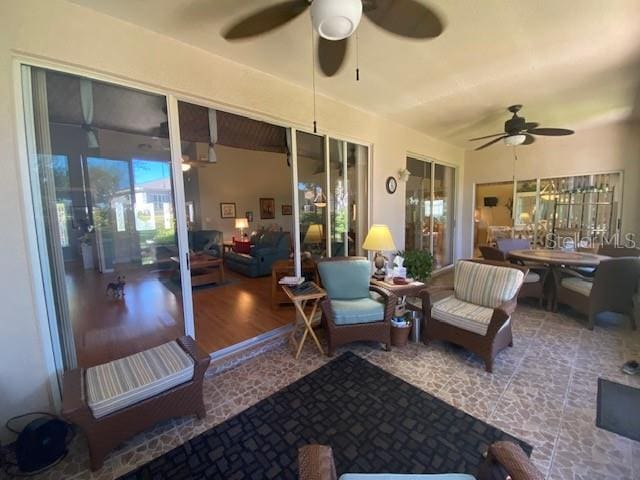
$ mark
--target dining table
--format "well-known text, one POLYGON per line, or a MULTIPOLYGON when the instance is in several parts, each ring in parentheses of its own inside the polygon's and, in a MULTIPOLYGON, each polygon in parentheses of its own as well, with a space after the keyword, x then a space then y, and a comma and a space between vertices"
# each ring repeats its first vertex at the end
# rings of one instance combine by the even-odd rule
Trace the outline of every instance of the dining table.
MULTIPOLYGON (((595 268, 599 265, 601 261, 609 259, 610 257, 589 252, 561 250, 562 249, 519 249, 508 252, 508 259, 521 262, 525 264, 540 264, 547 267, 548 271, 543 280, 544 283, 549 282, 551 296, 555 298, 556 288, 560 280, 560 272, 562 268, 595 268)), ((555 306, 555 301, 551 302, 555 306)))

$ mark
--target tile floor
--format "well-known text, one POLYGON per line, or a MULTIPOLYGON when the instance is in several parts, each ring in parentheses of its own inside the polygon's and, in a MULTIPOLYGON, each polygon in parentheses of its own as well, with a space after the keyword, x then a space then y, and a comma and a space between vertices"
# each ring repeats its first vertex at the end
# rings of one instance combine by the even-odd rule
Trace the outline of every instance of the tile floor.
MULTIPOLYGON (((640 376, 629 377, 618 370, 625 359, 640 358, 640 332, 631 332, 628 322, 610 318, 603 319, 593 331, 586 330, 581 316, 570 313, 550 313, 528 304, 521 304, 513 317, 514 347, 502 352, 497 358, 493 374, 487 374, 478 358, 451 345, 435 342, 429 345, 415 344, 385 352, 373 345, 353 344, 349 349, 401 378, 467 412, 527 441, 534 446, 533 460, 547 479, 640 479, 640 442, 635 442, 595 427, 596 386, 598 376, 640 387, 640 376)), ((169 421, 129 441, 107 459, 102 470, 93 474, 87 471, 87 452, 84 439, 78 435, 73 443, 70 455, 57 468, 40 478, 107 479, 115 478, 165 452, 232 416, 327 362, 311 343, 307 343, 300 360, 294 360, 287 346, 282 344, 226 371, 217 370, 208 373, 205 385, 205 400, 209 416, 203 421, 192 418, 169 421)))

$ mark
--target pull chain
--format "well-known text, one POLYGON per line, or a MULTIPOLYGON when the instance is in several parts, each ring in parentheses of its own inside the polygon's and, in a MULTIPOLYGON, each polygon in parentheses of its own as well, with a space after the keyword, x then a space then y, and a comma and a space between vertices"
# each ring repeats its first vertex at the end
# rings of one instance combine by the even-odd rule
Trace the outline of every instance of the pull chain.
POLYGON ((316 58, 315 54, 316 50, 313 25, 311 23, 311 28, 312 62, 312 78, 313 100, 313 132, 317 134, 316 103, 316 58))
POLYGON ((356 39, 356 81, 360 81, 359 66, 359 36, 358 31, 357 29, 355 33, 356 39))

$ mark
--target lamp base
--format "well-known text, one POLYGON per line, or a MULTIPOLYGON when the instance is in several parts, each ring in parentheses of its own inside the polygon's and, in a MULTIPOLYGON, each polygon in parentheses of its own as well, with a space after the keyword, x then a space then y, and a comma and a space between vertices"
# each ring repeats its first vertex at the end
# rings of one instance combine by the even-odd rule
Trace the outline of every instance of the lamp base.
POLYGON ((374 265, 376 269, 375 273, 373 274, 373 278, 380 280, 384 280, 386 273, 384 269, 386 263, 386 259, 381 252, 376 252, 374 259, 374 265))

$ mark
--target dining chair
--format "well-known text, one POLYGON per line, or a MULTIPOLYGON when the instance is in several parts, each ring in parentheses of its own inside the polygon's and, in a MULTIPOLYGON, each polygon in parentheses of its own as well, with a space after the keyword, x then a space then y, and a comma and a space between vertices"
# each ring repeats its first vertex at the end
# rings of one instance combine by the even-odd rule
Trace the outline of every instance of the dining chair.
POLYGON ((386 289, 370 284, 371 272, 371 263, 364 257, 334 257, 318 260, 317 266, 322 284, 328 295, 320 304, 322 311, 322 323, 327 334, 328 344, 328 355, 333 356, 338 346, 357 341, 377 341, 384 344, 386 351, 390 350, 391 319, 397 304, 397 297, 386 289))
POLYGON ((636 257, 619 257, 601 261, 592 278, 580 274, 574 270, 568 269, 556 270, 556 294, 553 309, 557 309, 557 303, 565 304, 588 316, 588 329, 593 330, 597 314, 605 311, 623 314, 629 317, 632 329, 636 329, 636 325, 633 298, 636 293, 640 279, 640 259, 636 257))
POLYGON ((532 245, 528 239, 503 238, 496 241, 497 247, 498 249, 506 254, 513 250, 530 249, 532 245))

